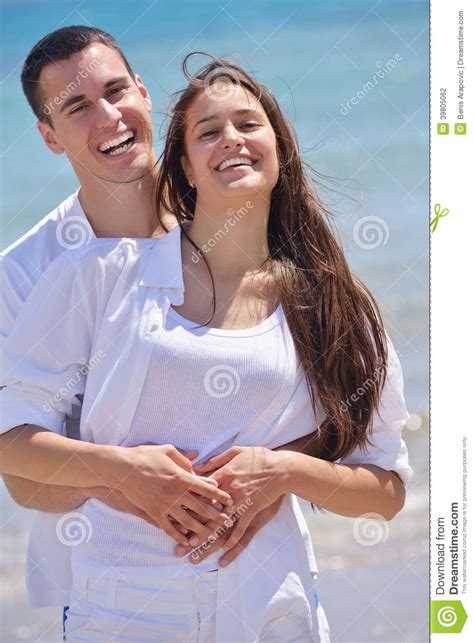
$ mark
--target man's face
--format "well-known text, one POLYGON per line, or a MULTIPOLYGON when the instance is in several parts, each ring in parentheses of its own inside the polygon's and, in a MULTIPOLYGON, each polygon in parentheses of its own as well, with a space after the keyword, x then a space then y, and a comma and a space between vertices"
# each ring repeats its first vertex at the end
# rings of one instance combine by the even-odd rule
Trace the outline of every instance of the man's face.
POLYGON ((43 69, 40 76, 40 83, 45 112, 52 122, 52 127, 40 121, 38 127, 49 148, 57 154, 66 153, 80 181, 83 186, 95 176, 118 182, 129 181, 140 177, 151 168, 156 161, 152 148, 153 136, 150 112, 152 107, 148 93, 139 76, 131 78, 123 61, 116 51, 102 44, 95 44, 65 60, 52 63, 43 69))

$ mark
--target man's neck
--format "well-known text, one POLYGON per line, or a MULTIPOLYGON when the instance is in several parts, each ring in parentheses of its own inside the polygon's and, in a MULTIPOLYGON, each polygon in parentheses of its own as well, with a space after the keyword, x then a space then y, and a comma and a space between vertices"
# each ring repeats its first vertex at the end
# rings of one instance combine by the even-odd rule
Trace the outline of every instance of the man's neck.
POLYGON ((163 233, 163 230, 158 220, 155 206, 153 200, 153 190, 155 179, 155 174, 151 172, 140 180, 122 184, 99 182, 81 186, 79 193, 79 201, 97 237, 119 237, 144 238, 163 233))

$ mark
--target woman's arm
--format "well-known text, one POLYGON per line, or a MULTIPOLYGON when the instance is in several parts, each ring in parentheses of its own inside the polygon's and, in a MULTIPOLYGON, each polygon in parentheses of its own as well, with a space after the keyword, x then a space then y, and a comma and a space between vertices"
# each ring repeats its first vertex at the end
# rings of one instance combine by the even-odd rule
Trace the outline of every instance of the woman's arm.
POLYGON ((405 495, 404 484, 395 473, 370 464, 362 464, 350 465, 333 463, 292 451, 272 451, 263 447, 245 447, 235 446, 225 452, 210 459, 203 465, 196 467, 196 471, 201 474, 213 471, 212 476, 218 483, 221 488, 231 493, 237 505, 245 501, 249 496, 252 500, 251 508, 246 515, 253 515, 273 502, 282 495, 292 493, 330 511, 348 516, 356 517, 369 512, 376 513, 390 521, 403 506, 405 495))
POLYGON ((358 517, 366 513, 377 513, 386 520, 390 520, 403 508, 405 500, 405 485, 394 471, 387 471, 377 466, 369 464, 349 465, 329 462, 300 453, 281 450, 278 455, 282 458, 278 469, 284 493, 292 493, 325 509, 345 516, 358 517))

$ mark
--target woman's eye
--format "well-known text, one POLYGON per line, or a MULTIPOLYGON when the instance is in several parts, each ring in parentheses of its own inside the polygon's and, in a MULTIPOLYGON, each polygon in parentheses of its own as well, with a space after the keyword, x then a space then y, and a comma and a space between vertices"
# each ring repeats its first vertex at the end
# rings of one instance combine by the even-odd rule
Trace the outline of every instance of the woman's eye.
POLYGON ((247 122, 241 125, 242 128, 251 128, 258 127, 259 125, 259 123, 253 122, 247 122))
POLYGON ((201 134, 200 138, 208 138, 216 134, 217 134, 217 130, 210 130, 201 134))

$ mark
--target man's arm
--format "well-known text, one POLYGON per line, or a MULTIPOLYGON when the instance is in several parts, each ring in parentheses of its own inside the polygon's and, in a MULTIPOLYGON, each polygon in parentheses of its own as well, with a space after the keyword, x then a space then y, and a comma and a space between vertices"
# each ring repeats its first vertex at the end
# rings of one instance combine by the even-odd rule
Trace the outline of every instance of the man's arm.
POLYGON ((75 510, 80 506, 89 498, 97 495, 101 487, 93 488, 69 487, 42 483, 30 480, 9 474, 4 474, 3 479, 6 487, 14 501, 19 505, 25 508, 54 513, 61 513, 75 510))
MULTIPOLYGON (((78 508, 87 500, 91 498, 97 498, 116 510, 131 514, 143 519, 156 527, 160 527, 151 517, 131 502, 119 491, 101 486, 80 488, 45 484, 8 474, 4 474, 3 478, 6 486, 15 502, 23 507, 51 513, 63 513, 73 511, 78 508)), ((181 533, 186 533, 186 529, 181 533)))

